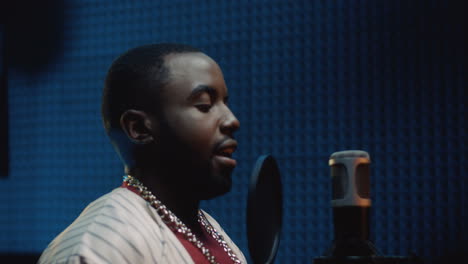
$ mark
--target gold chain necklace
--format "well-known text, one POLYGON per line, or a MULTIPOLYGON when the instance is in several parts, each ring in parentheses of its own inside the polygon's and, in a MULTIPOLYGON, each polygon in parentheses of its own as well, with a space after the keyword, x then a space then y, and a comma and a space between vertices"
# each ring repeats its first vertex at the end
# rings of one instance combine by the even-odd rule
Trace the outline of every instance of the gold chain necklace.
MULTIPOLYGON (((185 239, 192 243, 197 248, 198 248, 211 264, 218 264, 215 259, 215 256, 211 254, 210 250, 204 246, 203 242, 198 239, 194 233, 174 214, 164 205, 137 179, 127 174, 124 178, 124 182, 128 185, 136 189, 139 193, 139 195, 153 206, 162 219, 173 232, 181 233, 185 239)), ((242 263, 228 245, 221 234, 213 228, 204 215, 199 209, 198 214, 198 220, 205 229, 218 243, 228 255, 234 263, 238 264, 242 263)))

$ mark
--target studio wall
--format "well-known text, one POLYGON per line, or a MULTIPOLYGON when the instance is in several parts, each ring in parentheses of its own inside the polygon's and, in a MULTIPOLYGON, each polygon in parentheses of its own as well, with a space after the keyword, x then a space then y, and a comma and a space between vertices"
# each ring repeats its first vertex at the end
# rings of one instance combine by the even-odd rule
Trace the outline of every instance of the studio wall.
MULTIPOLYGON (((55 10, 54 30, 25 39, 14 37, 18 30, 6 31, 10 50, 8 78, 9 144, 9 174, 0 179, 0 248, 1 254, 40 253, 55 236, 73 221, 90 201, 119 186, 124 172, 103 130, 100 114, 101 93, 106 72, 114 58, 131 47, 155 42, 180 42, 199 47, 217 61, 223 70, 230 95, 230 105, 242 124, 237 136, 239 147, 235 155, 239 165, 233 173, 234 189, 226 196, 203 203, 206 210, 216 217, 237 244, 248 255, 245 223, 247 190, 251 170, 258 156, 268 153, 277 158, 282 175, 284 198, 284 224, 276 263, 310 263, 330 246, 333 238, 330 201, 331 195, 328 158, 335 151, 350 149, 367 150, 371 157, 371 194, 372 200, 371 237, 380 251, 387 255, 417 255, 423 257, 426 263, 438 263, 442 258, 461 254, 468 234, 466 220, 468 199, 466 104, 466 42, 463 38, 462 4, 455 1, 306 1, 246 1, 126 1, 71 0, 63 2, 51 1, 39 10, 55 10), (53 47, 44 51, 40 46, 53 47)), ((26 16, 20 20, 6 20, 6 29, 33 28, 35 21, 26 16)), ((24 5, 14 10, 30 10, 30 6, 24 5)), ((51 27, 45 22, 42 30, 51 27)))

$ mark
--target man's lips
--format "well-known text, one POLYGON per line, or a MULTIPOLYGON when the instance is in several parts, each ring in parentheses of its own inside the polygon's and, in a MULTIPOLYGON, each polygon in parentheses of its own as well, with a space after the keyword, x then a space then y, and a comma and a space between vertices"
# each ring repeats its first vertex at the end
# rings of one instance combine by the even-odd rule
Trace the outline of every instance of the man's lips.
POLYGON ((232 139, 228 139, 223 141, 222 141, 216 149, 214 153, 214 156, 216 160, 227 166, 231 167, 235 167, 237 163, 232 157, 232 155, 235 151, 237 147, 237 141, 236 141, 232 139))
POLYGON ((223 141, 216 147, 215 151, 215 155, 219 155, 224 156, 231 157, 233 153, 237 148, 237 141, 236 141, 233 139, 228 139, 223 141))

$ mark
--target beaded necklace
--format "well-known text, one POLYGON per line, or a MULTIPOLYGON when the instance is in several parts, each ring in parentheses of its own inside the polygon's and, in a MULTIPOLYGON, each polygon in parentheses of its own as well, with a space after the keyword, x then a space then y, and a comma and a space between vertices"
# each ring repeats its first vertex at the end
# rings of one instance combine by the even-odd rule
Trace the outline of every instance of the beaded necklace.
MULTIPOLYGON (((215 256, 211 254, 210 250, 204 246, 203 242, 198 239, 194 233, 174 214, 164 205, 137 179, 129 175, 125 175, 123 180, 127 185, 136 189, 141 197, 153 206, 164 222, 172 231, 182 234, 184 238, 193 244, 197 248, 198 248, 211 264, 219 264, 215 259, 215 256)), ((238 264, 242 263, 228 245, 221 234, 213 228, 204 215, 199 209, 198 214, 198 222, 204 227, 208 234, 212 236, 229 256, 234 263, 238 264)))

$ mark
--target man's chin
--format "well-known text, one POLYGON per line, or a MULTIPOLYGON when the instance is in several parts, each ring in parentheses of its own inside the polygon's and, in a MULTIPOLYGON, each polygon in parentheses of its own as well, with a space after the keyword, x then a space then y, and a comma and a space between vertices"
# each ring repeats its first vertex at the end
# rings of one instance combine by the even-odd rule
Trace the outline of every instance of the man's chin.
POLYGON ((198 187, 200 187, 199 198, 201 200, 208 200, 223 195, 227 193, 231 190, 232 186, 232 180, 230 176, 222 175, 217 175, 216 179, 212 179, 209 183, 206 183, 201 186, 198 187))
POLYGON ((229 192, 231 188, 227 188, 225 189, 219 189, 215 191, 211 190, 210 192, 205 192, 200 194, 199 199, 202 200, 210 200, 223 195, 229 192))
MULTIPOLYGON (((231 190, 232 184, 232 174, 233 168, 220 168, 212 166, 200 166, 198 162, 197 166, 182 166, 185 171, 179 171, 177 174, 186 175, 185 179, 181 183, 181 179, 171 178, 172 183, 187 192, 191 193, 191 197, 195 197, 200 200, 209 200, 227 193, 231 190)), ((181 163, 174 168, 181 168, 180 164, 185 164, 181 163)))

